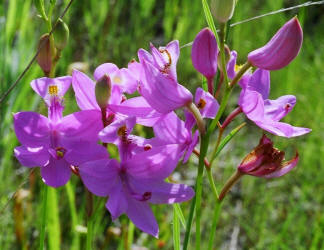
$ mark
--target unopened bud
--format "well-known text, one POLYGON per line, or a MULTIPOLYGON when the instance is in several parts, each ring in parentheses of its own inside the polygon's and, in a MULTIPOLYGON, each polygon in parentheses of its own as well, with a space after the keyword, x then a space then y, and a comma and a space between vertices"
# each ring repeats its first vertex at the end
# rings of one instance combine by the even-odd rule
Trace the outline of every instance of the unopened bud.
MULTIPOLYGON (((226 66, 229 61, 231 56, 231 53, 229 47, 226 45, 224 45, 225 60, 225 64, 226 66)), ((218 58, 217 59, 218 67, 220 70, 221 72, 223 68, 222 67, 222 60, 221 55, 219 50, 218 54, 218 58)))
POLYGON ((54 37, 54 44, 57 49, 61 51, 62 50, 66 47, 69 37, 69 29, 65 22, 61 19, 59 18, 55 29, 53 33, 54 37))
POLYGON ((211 3, 211 11, 213 15, 219 22, 224 23, 231 19, 232 18, 236 2, 235 0, 212 0, 211 3))
POLYGON ((104 76, 97 81, 95 88, 95 92, 96 100, 100 108, 105 109, 107 106, 111 93, 111 80, 109 76, 105 74, 104 76))
POLYGON ((36 59, 40 67, 43 71, 46 76, 48 76, 49 72, 51 71, 52 63, 51 41, 49 34, 45 34, 40 38, 38 46, 39 52, 36 59))

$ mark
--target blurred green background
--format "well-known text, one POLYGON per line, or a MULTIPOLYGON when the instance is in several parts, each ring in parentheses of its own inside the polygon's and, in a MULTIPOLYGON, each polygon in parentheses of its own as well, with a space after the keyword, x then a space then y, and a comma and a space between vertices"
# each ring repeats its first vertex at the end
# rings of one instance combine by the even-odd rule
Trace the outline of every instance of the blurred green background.
MULTIPOLYGON (((299 55, 287 68, 271 73, 271 99, 286 94, 297 95, 297 107, 283 120, 297 126, 311 127, 313 131, 308 135, 299 138, 287 139, 272 136, 277 147, 286 151, 287 158, 292 157, 297 148, 300 154, 300 162, 295 170, 285 177, 271 180, 259 179, 247 176, 235 186, 224 202, 215 237, 215 249, 324 249, 324 168, 321 163, 324 152, 324 14, 324 5, 318 5, 269 16, 233 27, 229 30, 228 45, 239 52, 239 62, 243 64, 248 52, 265 44, 280 26, 297 14, 304 31, 304 43, 299 55)), ((110 61, 123 68, 135 56, 139 48, 149 49, 149 42, 153 42, 156 46, 163 45, 174 39, 178 39, 181 45, 191 42, 200 29, 207 26, 200 1, 178 0, 157 1, 153 0, 113 0, 109 1, 79 0, 73 3, 64 19, 70 29, 70 40, 58 64, 57 75, 66 75, 71 62, 81 62, 88 75, 92 75, 94 68, 100 64, 110 61)), ((34 64, 0 108, 0 249, 34 249, 38 247, 41 197, 40 192, 42 183, 37 170, 30 175, 30 169, 21 167, 13 155, 13 148, 18 145, 12 126, 12 112, 34 110, 46 113, 46 107, 32 91, 29 84, 31 80, 42 76, 41 68, 34 64), (15 199, 8 201, 16 191, 15 199)), ((46 32, 46 27, 39 18, 31 0, 5 0, 0 3, 0 90, 1 96, 17 78, 35 53, 39 37, 46 32)), ((68 185, 50 192, 50 202, 48 208, 48 249, 83 249, 86 235, 85 192, 79 179, 74 175, 68 185)), ((221 188, 225 181, 232 173, 243 157, 256 146, 263 132, 250 122, 225 149, 214 167, 214 175, 217 187, 221 188)), ((127 237, 128 220, 125 216, 112 225, 104 208, 104 199, 96 199, 99 207, 95 225, 95 249, 131 249, 129 243, 133 240, 127 237)), ((132 247, 139 246, 149 249, 172 249, 172 206, 154 206, 154 211, 160 226, 160 239, 155 239, 135 229, 132 247)), ((293 0, 261 0, 245 1, 239 0, 231 23, 271 11, 305 2, 293 0)), ((201 77, 192 67, 190 55, 191 47, 182 48, 178 69, 178 80, 193 91, 201 82, 201 77)), ((210 221, 215 204, 205 177, 203 199, 203 239, 201 249, 205 249, 211 227, 210 221)), ((193 155, 191 160, 186 166, 179 166, 174 177, 193 186, 197 162, 193 155)), ((67 113, 77 109, 71 90, 66 97, 67 113)), ((54 18, 59 16, 69 1, 58 1, 54 13, 54 18)), ((227 111, 231 111, 236 105, 239 88, 234 93, 227 111)), ((241 115, 231 124, 230 129, 242 122, 245 118, 241 115)), ((185 216, 188 214, 189 202, 181 205, 185 216)), ((195 240, 192 234, 191 243, 195 240)))

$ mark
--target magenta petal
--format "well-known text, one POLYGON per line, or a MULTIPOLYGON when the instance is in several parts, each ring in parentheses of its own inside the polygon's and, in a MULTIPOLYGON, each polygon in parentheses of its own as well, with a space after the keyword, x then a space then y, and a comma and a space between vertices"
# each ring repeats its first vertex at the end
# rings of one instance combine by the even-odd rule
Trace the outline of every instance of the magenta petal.
POLYGON ((119 70, 117 66, 115 64, 111 63, 105 63, 103 64, 102 64, 95 69, 94 76, 95 80, 99 80, 101 78, 106 74, 109 76, 119 70))
POLYGON ((259 127, 275 135, 289 138, 303 135, 308 133, 312 131, 308 128, 299 127, 295 127, 289 124, 281 122, 263 121, 254 121, 259 127))
POLYGON ((265 119, 269 120, 278 121, 279 121, 284 117, 292 110, 296 103, 296 97, 292 95, 284 95, 286 96, 282 96, 275 100, 265 100, 264 104, 265 112, 265 119))
POLYGON ((120 215, 127 212, 128 206, 128 200, 126 199, 122 184, 117 184, 112 188, 110 193, 109 194, 109 198, 106 204, 106 207, 109 211, 111 213, 112 219, 113 220, 117 219, 120 215))
POLYGON ((19 112, 14 115, 14 127, 16 135, 21 144, 24 144, 25 146, 36 147, 49 145, 50 141, 50 132, 48 119, 42 115, 34 112, 19 112))
POLYGON ((119 168, 119 164, 116 160, 103 159, 99 160, 91 161, 81 164, 79 167, 79 173, 82 180, 85 186, 93 193, 98 196, 107 196, 110 191, 116 186, 121 185, 121 181, 118 174, 119 168))
POLYGON ((190 157, 195 147, 198 143, 199 139, 199 131, 197 131, 199 130, 195 131, 191 144, 189 145, 186 152, 184 156, 183 163, 186 163, 190 157))
POLYGON ((100 110, 100 109, 96 101, 95 94, 95 83, 85 74, 79 71, 75 70, 73 70, 72 77, 72 86, 74 90, 77 102, 78 105, 81 110, 87 110, 96 109, 100 110))
POLYGON ((70 86, 72 80, 71 76, 62 76, 64 77, 50 78, 45 77, 37 79, 34 80, 30 83, 33 90, 39 95, 47 101, 50 94, 49 93, 49 85, 53 85, 57 86, 58 90, 58 91, 57 95, 62 98, 70 86))
POLYGON ((14 149, 15 158, 16 157, 23 166, 30 167, 36 167, 45 166, 49 161, 50 156, 47 149, 43 147, 32 148, 30 147, 23 146, 19 146, 14 149))
POLYGON ((297 17, 294 17, 283 26, 278 31, 266 45, 258 49, 253 51, 248 54, 248 59, 251 64, 259 68, 270 70, 275 70, 280 69, 284 67, 290 63, 298 54, 300 50, 302 44, 303 38, 303 32, 297 17))
POLYGON ((243 90, 240 97, 239 103, 243 111, 250 120, 255 121, 263 120, 264 118, 264 102, 262 97, 261 94, 255 91, 243 90))
POLYGON ((79 111, 64 117, 59 125, 58 124, 57 130, 61 132, 62 137, 65 141, 66 145, 70 141, 90 141, 97 142, 98 138, 98 133, 103 127, 101 119, 101 112, 98 110, 85 110, 83 111, 79 111))
POLYGON ((152 190, 152 194, 151 199, 148 201, 155 204, 162 204, 166 203, 169 204, 183 202, 191 199, 194 195, 195 194, 192 188, 186 185, 182 184, 174 184, 163 182, 158 185, 154 186, 152 190))
POLYGON ((106 148, 101 145, 94 143, 84 142, 80 141, 82 142, 70 143, 69 145, 70 149, 66 153, 64 158, 72 165, 77 166, 88 161, 92 161, 102 159, 108 159, 108 153, 106 149, 106 148))
POLYGON ((154 147, 148 151, 141 153, 137 154, 127 161, 123 162, 123 166, 127 169, 127 172, 135 178, 150 179, 156 179, 160 180, 168 177, 172 172, 175 168, 178 162, 181 148, 178 145, 172 144, 158 147, 154 147))
POLYGON ((212 31, 208 28, 203 28, 197 35, 193 43, 192 48, 191 56, 193 65, 197 71, 198 71, 202 74, 207 78, 213 78, 217 71, 217 66, 218 48, 217 44, 216 39, 212 31))
POLYGON ((131 116, 135 116, 136 118, 136 123, 138 123, 145 126, 152 126, 160 119, 165 115, 163 114, 162 114, 153 109, 147 102, 143 97, 134 97, 123 102, 119 105, 109 105, 109 109, 115 113, 118 113, 124 115, 131 116))
POLYGON ((216 115, 219 108, 219 105, 217 101, 210 93, 206 92, 201 88, 197 88, 195 96, 195 103, 198 107, 203 118, 215 118, 216 115), (199 107, 198 104, 202 101, 204 102, 204 106, 203 107, 199 107))
POLYGON ((236 74, 235 69, 237 57, 237 52, 233 50, 234 51, 231 51, 230 55, 230 59, 227 64, 227 73, 229 78, 232 79, 234 78, 236 74))
POLYGON ((70 178, 71 174, 70 165, 63 159, 57 160, 51 157, 48 165, 41 167, 41 175, 44 182, 46 184, 53 187, 58 187, 62 186, 66 184, 70 178))
POLYGON ((126 135, 129 135, 131 132, 136 122, 136 118, 134 117, 128 117, 128 118, 117 120, 106 127, 99 133, 99 137, 103 142, 112 143, 118 143, 119 139, 121 135, 119 133, 119 129, 125 126, 126 128, 126 135))
POLYGON ((134 93, 137 89, 138 85, 138 81, 135 75, 129 70, 125 68, 121 68, 117 77, 116 76, 112 78, 112 83, 117 85, 120 86, 123 91, 129 94, 130 94, 134 93))
POLYGON ((158 225, 151 209, 147 203, 142 201, 138 201, 134 199, 130 198, 129 200, 128 198, 128 204, 127 215, 129 218, 135 225, 137 227, 141 230, 157 238, 159 233, 158 225))
POLYGON ((152 107, 161 113, 167 113, 171 111, 179 108, 185 106, 192 101, 192 94, 186 88, 179 84, 174 80, 167 75, 165 75, 147 61, 143 61, 142 63, 144 71, 144 76, 141 82, 140 89, 141 94, 152 107))
POLYGON ((292 160, 288 161, 290 162, 283 163, 283 166, 277 170, 270 174, 263 176, 265 178, 276 178, 284 175, 293 169, 297 164, 299 160, 299 156, 297 152, 296 155, 292 160))
POLYGON ((269 95, 270 89, 270 72, 267 70, 257 69, 252 75, 249 79, 248 88, 248 90, 255 91, 261 94, 263 99, 267 99, 269 95))

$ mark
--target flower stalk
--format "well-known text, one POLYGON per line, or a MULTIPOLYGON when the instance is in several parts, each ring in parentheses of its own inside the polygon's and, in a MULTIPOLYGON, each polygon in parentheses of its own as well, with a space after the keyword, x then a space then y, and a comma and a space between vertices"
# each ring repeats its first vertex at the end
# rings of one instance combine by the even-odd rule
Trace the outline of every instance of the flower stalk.
POLYGON ((236 171, 227 181, 223 187, 219 196, 219 201, 222 201, 226 195, 228 193, 235 183, 239 182, 238 181, 243 175, 244 174, 239 171, 236 171))
POLYGON ((195 118, 197 125, 199 131, 201 135, 205 135, 206 131, 205 127, 205 123, 201 115, 199 110, 193 102, 191 102, 191 103, 187 105, 188 110, 192 113, 195 118))

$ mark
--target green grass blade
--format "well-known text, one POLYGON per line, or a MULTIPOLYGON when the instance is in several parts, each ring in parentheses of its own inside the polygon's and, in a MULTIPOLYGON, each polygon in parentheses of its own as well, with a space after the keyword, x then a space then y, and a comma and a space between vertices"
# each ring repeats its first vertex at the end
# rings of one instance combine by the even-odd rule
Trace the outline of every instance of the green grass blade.
POLYGON ((174 205, 173 203, 174 210, 180 221, 183 227, 186 228, 186 223, 185 218, 182 212, 182 210, 180 204, 176 203, 174 205))
POLYGON ((176 210, 176 206, 174 206, 173 211, 173 235, 174 249, 176 250, 180 250, 180 226, 179 217, 176 210))
POLYGON ((42 215, 41 223, 40 236, 40 242, 39 249, 42 250, 44 249, 45 241, 45 234, 47 218, 47 210, 48 190, 48 186, 44 184, 42 184, 42 209, 41 207, 42 215))
POLYGON ((208 5, 207 0, 202 0, 202 3, 205 16, 207 23, 209 27, 213 32, 216 38, 217 44, 220 44, 220 42, 214 22, 210 9, 208 5))
POLYGON ((52 250, 59 250, 60 248, 60 228, 59 215, 57 197, 57 191, 55 188, 49 187, 48 194, 47 208, 48 212, 48 227, 47 225, 48 231, 48 237, 49 249, 52 250))

